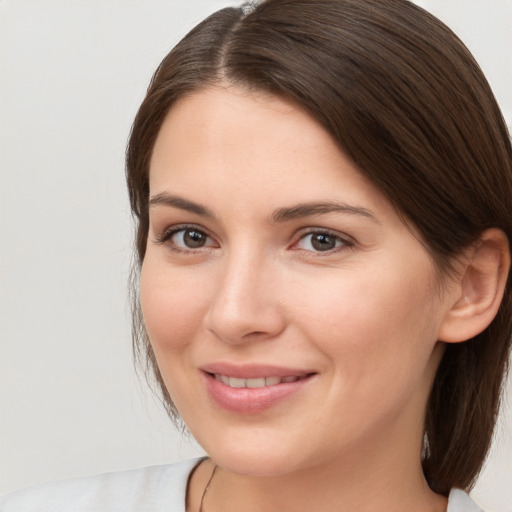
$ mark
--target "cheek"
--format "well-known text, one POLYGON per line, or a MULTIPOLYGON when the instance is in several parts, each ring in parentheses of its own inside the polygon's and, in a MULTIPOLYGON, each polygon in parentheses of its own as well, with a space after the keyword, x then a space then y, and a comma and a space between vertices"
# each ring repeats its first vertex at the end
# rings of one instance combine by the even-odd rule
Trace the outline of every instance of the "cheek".
POLYGON ((393 269, 373 271, 367 267, 364 272, 350 272, 327 280, 310 292, 300 303, 302 328, 331 361, 333 369, 345 385, 356 388, 364 395, 366 387, 381 386, 413 379, 425 369, 437 339, 436 335, 438 324, 435 293, 428 279, 429 272, 418 273, 412 268, 408 271, 407 265, 397 269, 395 264, 393 269))
POLYGON ((176 353, 185 350, 201 325, 201 319, 206 308, 206 287, 194 281, 193 275, 186 272, 174 272, 166 265, 153 260, 152 254, 148 254, 142 268, 140 282, 140 298, 144 321, 150 341, 160 366, 161 356, 167 353, 176 353))
POLYGON ((304 328, 330 362, 332 379, 325 395, 326 403, 331 411, 350 411, 349 417, 335 412, 330 420, 334 424, 341 421, 356 432, 383 428, 394 423, 405 414, 412 419, 423 413, 432 375, 431 358, 436 342, 434 308, 429 308, 433 298, 429 284, 394 273, 394 278, 367 272, 357 278, 344 280, 343 286, 324 288, 322 307, 309 304, 309 318, 305 320, 304 328))

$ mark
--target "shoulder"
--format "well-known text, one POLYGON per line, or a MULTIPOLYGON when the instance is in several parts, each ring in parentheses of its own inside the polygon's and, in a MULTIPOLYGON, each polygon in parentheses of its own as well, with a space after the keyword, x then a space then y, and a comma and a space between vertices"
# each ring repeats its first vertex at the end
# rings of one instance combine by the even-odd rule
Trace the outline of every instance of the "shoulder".
POLYGON ((470 497, 467 493, 459 489, 452 489, 449 495, 449 500, 448 505, 447 512, 484 512, 470 497))
POLYGON ((184 512, 188 476, 201 459, 194 459, 175 464, 143 468, 127 471, 107 473, 94 476, 47 483, 12 493, 0 499, 0 512, 83 512, 161 512, 184 512))

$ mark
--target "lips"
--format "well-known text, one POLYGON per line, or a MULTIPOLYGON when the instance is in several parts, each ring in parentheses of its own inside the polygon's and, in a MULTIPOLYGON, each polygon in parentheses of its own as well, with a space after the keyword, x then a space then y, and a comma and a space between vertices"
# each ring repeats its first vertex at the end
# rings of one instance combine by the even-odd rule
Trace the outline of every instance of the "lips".
POLYGON ((224 363, 211 364, 201 368, 204 381, 209 396, 217 405, 231 412, 250 414, 262 412, 291 397, 306 387, 308 383, 312 382, 316 373, 312 371, 280 367, 260 365, 247 365, 241 366, 224 363))

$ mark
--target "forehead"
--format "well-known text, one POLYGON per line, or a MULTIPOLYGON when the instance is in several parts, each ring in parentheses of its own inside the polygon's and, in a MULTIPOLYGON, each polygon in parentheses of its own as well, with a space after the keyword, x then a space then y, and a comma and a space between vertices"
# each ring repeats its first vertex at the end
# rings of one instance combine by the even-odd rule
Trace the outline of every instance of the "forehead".
POLYGON ((259 195, 276 202, 347 199, 377 202, 389 209, 390 204, 369 180, 363 175, 343 152, 330 134, 311 116, 291 101, 264 93, 256 93, 233 87, 216 87, 199 91, 181 99, 172 107, 163 123, 155 144, 150 165, 150 183, 151 195, 171 191, 199 196, 207 192, 209 198, 228 195, 232 199, 242 197, 248 201, 259 195))
POLYGON ((157 164, 160 155, 166 158, 173 157, 175 164, 188 162, 192 165, 207 154, 211 160, 211 168, 223 158, 225 166, 236 165, 247 174, 251 168, 265 161, 266 165, 275 162, 273 167, 283 167, 282 157, 285 152, 288 158, 293 154, 303 156, 315 147, 317 159, 321 150, 329 149, 332 154, 336 144, 327 132, 309 115, 290 101, 264 93, 250 91, 231 86, 210 88, 196 92, 181 99, 173 105, 162 126, 155 145, 151 166, 152 170, 157 164))

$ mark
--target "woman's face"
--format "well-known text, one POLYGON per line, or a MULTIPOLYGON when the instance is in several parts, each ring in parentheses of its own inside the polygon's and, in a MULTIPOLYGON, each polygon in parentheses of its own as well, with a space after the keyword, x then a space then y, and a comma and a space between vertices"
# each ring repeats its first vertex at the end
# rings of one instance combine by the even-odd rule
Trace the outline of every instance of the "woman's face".
POLYGON ((450 293, 441 293, 431 259, 421 243, 399 218, 388 200, 355 168, 317 121, 291 103, 272 96, 221 87, 204 90, 180 100, 169 113, 158 136, 150 166, 150 228, 141 278, 141 299, 145 323, 163 379, 179 411, 194 436, 221 466, 245 474, 274 475, 376 452, 400 460, 402 452, 419 457, 424 412, 429 390, 442 350, 436 338, 450 301, 450 293))

